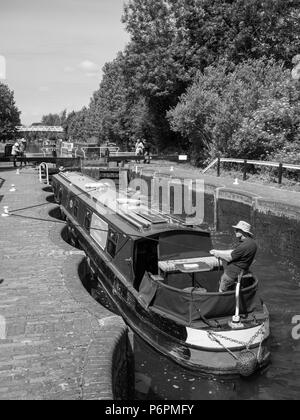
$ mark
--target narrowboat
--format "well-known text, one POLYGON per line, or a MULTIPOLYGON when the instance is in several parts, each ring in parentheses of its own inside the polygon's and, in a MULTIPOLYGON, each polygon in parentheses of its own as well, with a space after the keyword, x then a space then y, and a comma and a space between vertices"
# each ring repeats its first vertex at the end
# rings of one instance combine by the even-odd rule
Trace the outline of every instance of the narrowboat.
POLYGON ((209 253, 213 247, 211 233, 196 226, 187 226, 182 222, 148 207, 126 193, 116 192, 111 180, 97 181, 83 174, 74 172, 61 172, 53 177, 52 183, 55 199, 67 224, 70 241, 84 250, 93 276, 93 296, 104 292, 131 329, 155 349, 186 368, 208 375, 229 376, 241 375, 248 376, 268 365, 270 359, 269 342, 270 331, 268 310, 258 295, 258 279, 250 271, 240 278, 236 289, 222 294, 218 292, 219 282, 223 267, 221 262, 209 253))

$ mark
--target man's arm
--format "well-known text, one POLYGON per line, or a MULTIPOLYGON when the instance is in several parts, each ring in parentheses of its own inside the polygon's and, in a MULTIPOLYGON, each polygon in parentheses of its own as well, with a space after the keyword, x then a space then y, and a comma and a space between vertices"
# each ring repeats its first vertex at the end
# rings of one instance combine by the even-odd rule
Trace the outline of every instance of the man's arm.
POLYGON ((210 254, 216 256, 214 257, 219 258, 223 260, 224 260, 229 263, 232 262, 233 258, 232 257, 233 250, 227 250, 223 251, 219 250, 214 250, 210 251, 210 254))

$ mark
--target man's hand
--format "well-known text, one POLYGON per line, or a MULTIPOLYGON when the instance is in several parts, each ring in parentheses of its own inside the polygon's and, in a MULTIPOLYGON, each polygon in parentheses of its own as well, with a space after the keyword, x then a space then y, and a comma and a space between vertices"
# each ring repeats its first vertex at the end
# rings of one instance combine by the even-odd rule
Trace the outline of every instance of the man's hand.
POLYGON ((227 262, 231 262, 232 260, 232 254, 233 250, 222 251, 216 250, 212 250, 211 249, 210 254, 217 258, 219 258, 226 261, 227 262))
POLYGON ((214 250, 212 250, 211 249, 210 254, 218 258, 218 251, 214 250))

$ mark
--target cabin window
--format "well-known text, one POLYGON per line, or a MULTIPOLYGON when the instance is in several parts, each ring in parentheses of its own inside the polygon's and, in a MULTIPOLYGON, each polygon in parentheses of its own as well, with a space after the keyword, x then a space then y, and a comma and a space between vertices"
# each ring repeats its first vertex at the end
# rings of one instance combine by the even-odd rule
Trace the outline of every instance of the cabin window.
POLYGON ((108 224, 103 220, 99 217, 97 215, 93 214, 91 219, 91 223, 90 230, 91 236, 103 250, 106 248, 107 241, 108 235, 108 224))
POLYGON ((76 218, 78 217, 78 214, 79 204, 78 200, 74 200, 73 213, 76 218))
POLYGON ((85 216, 84 222, 84 226, 87 231, 90 231, 91 224, 91 220, 92 214, 89 212, 87 212, 85 216))
POLYGON ((111 229, 110 229, 108 234, 107 249, 108 254, 113 258, 115 257, 117 248, 117 244, 119 236, 118 233, 111 229))

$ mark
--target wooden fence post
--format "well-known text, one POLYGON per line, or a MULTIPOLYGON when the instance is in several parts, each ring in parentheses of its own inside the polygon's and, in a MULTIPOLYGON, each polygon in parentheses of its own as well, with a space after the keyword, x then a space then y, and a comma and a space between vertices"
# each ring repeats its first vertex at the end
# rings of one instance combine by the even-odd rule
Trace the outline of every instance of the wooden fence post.
POLYGON ((244 160, 243 176, 243 181, 246 181, 247 179, 247 160, 244 160))
POLYGON ((220 177, 221 171, 221 161, 220 157, 218 157, 217 168, 217 176, 220 177))
POLYGON ((279 165, 278 181, 279 185, 283 184, 282 183, 283 173, 283 165, 281 162, 279 165))

